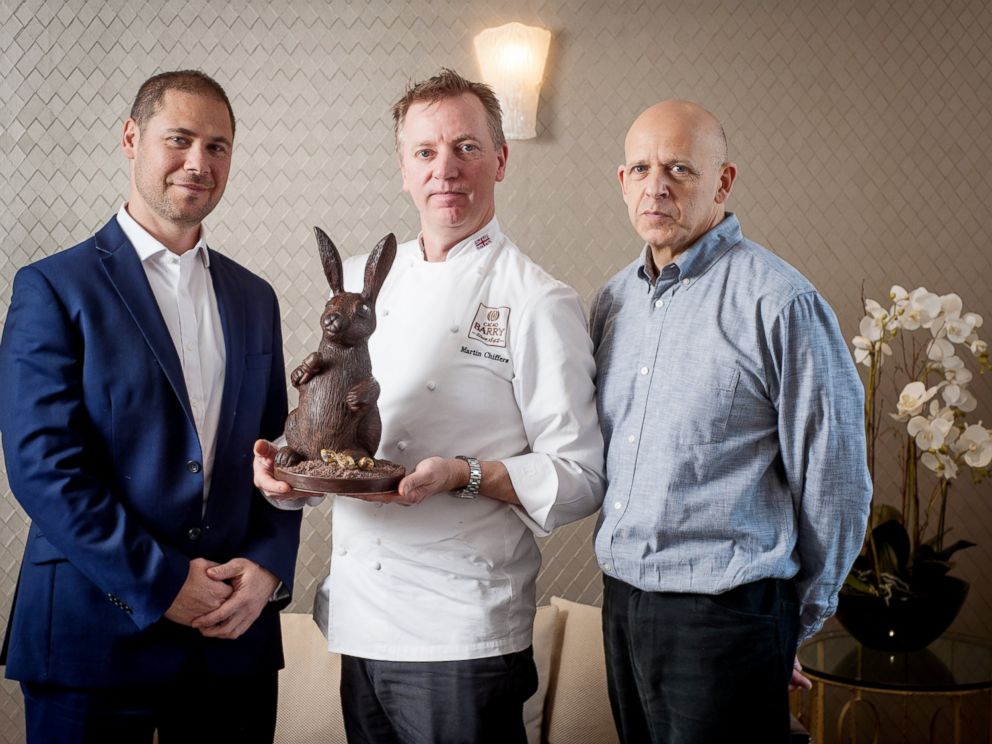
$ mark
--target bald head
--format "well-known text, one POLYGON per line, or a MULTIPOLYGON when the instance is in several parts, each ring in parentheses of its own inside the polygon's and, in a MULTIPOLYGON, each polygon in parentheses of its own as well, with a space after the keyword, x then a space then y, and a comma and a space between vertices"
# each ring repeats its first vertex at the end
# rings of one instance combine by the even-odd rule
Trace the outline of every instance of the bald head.
POLYGON ((668 100, 656 104, 641 113, 630 127, 625 140, 625 163, 618 169, 618 178, 633 226, 650 247, 658 269, 670 262, 723 219, 724 207, 736 176, 736 166, 728 161, 726 135, 715 116, 697 104, 688 101, 668 100))
POLYGON ((714 161, 720 166, 728 160, 728 145, 725 131, 716 117, 707 110, 694 102, 681 100, 665 100, 653 105, 640 114, 631 125, 625 140, 625 150, 629 144, 632 136, 636 137, 646 131, 663 131, 681 134, 690 133, 702 143, 711 149, 714 161))

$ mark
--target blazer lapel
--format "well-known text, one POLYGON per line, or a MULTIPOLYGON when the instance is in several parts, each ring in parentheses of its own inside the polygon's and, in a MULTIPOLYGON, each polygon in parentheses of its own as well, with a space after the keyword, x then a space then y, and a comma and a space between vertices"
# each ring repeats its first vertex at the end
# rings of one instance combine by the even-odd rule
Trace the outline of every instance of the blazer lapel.
POLYGON ((186 388, 180 360, 137 253, 118 224, 114 216, 95 236, 97 250, 107 276, 130 313, 164 372, 183 408, 190 423, 194 421, 186 388))
POLYGON ((223 458, 233 425, 243 378, 246 335, 244 298, 244 292, 239 289, 236 277, 222 256, 210 249, 210 272, 221 321, 225 344, 226 366, 220 415, 218 425, 215 462, 220 462, 223 458))

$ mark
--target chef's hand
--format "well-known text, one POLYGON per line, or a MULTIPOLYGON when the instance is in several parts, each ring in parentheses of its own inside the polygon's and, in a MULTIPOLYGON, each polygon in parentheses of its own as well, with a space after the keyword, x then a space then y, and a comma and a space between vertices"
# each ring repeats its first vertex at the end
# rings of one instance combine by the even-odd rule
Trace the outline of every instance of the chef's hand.
POLYGON ((461 460, 438 457, 430 457, 418 463, 413 472, 407 474, 399 483, 395 497, 390 502, 406 505, 414 505, 437 493, 459 489, 467 485, 468 475, 468 465, 461 460))
POLYGON ((274 459, 278 449, 273 443, 263 439, 258 439, 254 445, 253 472, 254 484, 266 497, 280 501, 290 501, 298 499, 309 499, 315 497, 314 493, 295 490, 288 483, 276 479, 274 473, 274 459))

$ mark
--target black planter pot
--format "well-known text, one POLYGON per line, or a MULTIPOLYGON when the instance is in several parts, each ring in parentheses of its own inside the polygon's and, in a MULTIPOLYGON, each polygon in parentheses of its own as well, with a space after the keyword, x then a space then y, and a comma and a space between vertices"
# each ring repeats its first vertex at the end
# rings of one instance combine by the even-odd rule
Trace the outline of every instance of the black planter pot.
POLYGON ((941 576, 915 595, 893 597, 887 605, 883 598, 843 590, 839 596, 837 618, 844 628, 865 647, 886 651, 915 651, 926 647, 947 630, 959 612, 967 595, 969 586, 965 581, 949 576, 941 576))

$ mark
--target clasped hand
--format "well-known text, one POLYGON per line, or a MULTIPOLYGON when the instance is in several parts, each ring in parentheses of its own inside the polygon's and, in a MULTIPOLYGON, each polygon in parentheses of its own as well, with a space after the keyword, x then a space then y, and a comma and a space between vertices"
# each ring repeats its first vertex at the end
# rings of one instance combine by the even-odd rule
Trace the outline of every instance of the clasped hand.
POLYGON ((190 561, 188 576, 165 616, 171 621, 198 629, 204 637, 235 639, 242 635, 258 617, 278 585, 278 579, 270 572, 247 558, 236 558, 221 565, 203 558, 197 558, 190 561))

